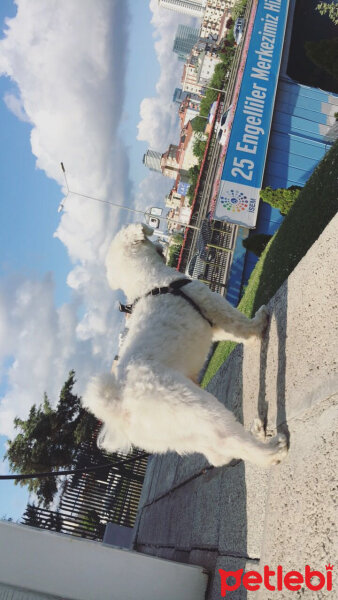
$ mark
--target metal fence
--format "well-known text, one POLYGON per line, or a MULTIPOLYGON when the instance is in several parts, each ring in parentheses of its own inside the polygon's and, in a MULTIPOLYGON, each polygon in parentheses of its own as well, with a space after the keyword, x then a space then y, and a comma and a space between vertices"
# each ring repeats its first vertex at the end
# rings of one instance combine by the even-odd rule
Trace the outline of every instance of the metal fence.
POLYGON ((103 464, 108 464, 106 468, 86 473, 75 474, 62 480, 59 499, 54 509, 28 504, 21 523, 41 528, 95 540, 102 540, 107 522, 110 522, 129 527, 133 527, 136 517, 148 458, 143 452, 134 449, 127 458, 136 457, 136 461, 122 465, 115 464, 128 456, 121 453, 107 454, 96 449, 91 442, 82 446, 77 458, 76 468, 90 467, 103 464))
POLYGON ((191 236, 191 240, 186 240, 185 251, 181 259, 180 270, 187 273, 191 277, 202 281, 209 286, 211 290, 223 294, 225 293, 228 279, 232 262, 232 257, 236 241, 237 231, 237 226, 224 222, 204 220, 200 224, 200 231, 195 233, 191 236))

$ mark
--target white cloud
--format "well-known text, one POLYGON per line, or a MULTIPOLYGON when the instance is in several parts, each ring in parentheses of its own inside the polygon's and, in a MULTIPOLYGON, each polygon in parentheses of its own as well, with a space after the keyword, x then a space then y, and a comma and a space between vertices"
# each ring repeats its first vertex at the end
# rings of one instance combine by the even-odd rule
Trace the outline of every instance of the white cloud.
POLYGON ((0 338, 0 361, 10 354, 15 357, 6 374, 9 386, 0 406, 0 434, 9 435, 13 433, 13 420, 16 415, 25 417, 33 403, 42 403, 43 392, 47 391, 52 402, 56 402, 61 388, 70 370, 74 368, 78 379, 77 391, 81 393, 89 376, 103 365, 108 369, 115 351, 117 343, 116 338, 107 326, 106 319, 113 323, 115 310, 113 303, 106 300, 104 311, 99 310, 96 315, 92 310, 79 325, 78 319, 79 299, 75 295, 72 302, 56 308, 53 301, 54 285, 51 274, 47 274, 43 280, 16 279, 15 281, 3 281, 0 290, 0 303, 3 309, 0 318, 0 326, 6 320, 6 339, 0 338), (96 356, 93 352, 91 335, 89 334, 94 328, 96 343, 100 342, 96 356), (77 332, 82 326, 83 332, 77 332))
MULTIPOLYGON (((94 3, 90 0, 74 0, 70 2, 17 0, 18 12, 14 19, 8 20, 6 37, 0 42, 0 70, 18 84, 20 94, 19 103, 33 125, 31 136, 32 153, 37 157, 37 166, 45 171, 48 176, 63 184, 60 161, 66 165, 70 186, 77 191, 104 198, 117 185, 113 155, 126 152, 124 146, 115 136, 121 113, 121 97, 123 100, 123 77, 125 65, 127 24, 128 17, 124 3, 112 3, 108 0, 102 0, 94 3), (116 45, 121 47, 119 56, 112 52, 116 45)), ((112 235, 107 225, 116 222, 116 213, 106 206, 73 198, 66 205, 66 213, 62 218, 57 234, 66 243, 72 261, 93 259, 98 249, 107 242, 107 234, 112 235), (87 246, 88 238, 96 242, 87 246), (71 234, 73 243, 68 242, 71 234)))
POLYGON ((4 101, 8 109, 20 120, 24 122, 31 122, 27 115, 25 111, 20 98, 17 98, 14 94, 8 93, 4 93, 4 101))
POLYGON ((147 142, 152 149, 162 152, 166 150, 169 143, 175 143, 179 135, 177 109, 172 100, 175 87, 179 87, 183 69, 183 63, 178 61, 177 56, 172 50, 178 24, 185 24, 197 27, 199 22, 185 15, 159 7, 157 0, 150 0, 150 8, 153 14, 152 23, 154 27, 155 49, 160 66, 160 77, 156 86, 157 96, 152 98, 145 98, 142 102, 140 108, 141 120, 138 125, 138 139, 147 142))
POLYGON ((165 195, 169 192, 173 185, 174 181, 155 172, 150 172, 149 176, 142 181, 139 185, 136 197, 136 208, 140 210, 145 210, 151 207, 157 206, 162 207, 164 204, 165 195))
MULTIPOLYGON (((16 0, 17 14, 13 19, 7 20, 5 35, 0 41, 0 74, 8 76, 15 86, 15 92, 9 91, 4 99, 8 108, 20 119, 31 122, 31 149, 36 158, 36 165, 65 189, 60 162, 66 165, 69 186, 72 190, 130 206, 130 196, 134 191, 130 180, 127 149, 116 133, 122 115, 128 34, 128 5, 127 1, 95 0, 16 0)), ((120 212, 108 205, 70 194, 65 203, 65 209, 55 234, 66 247, 73 266, 66 281, 72 289, 72 302, 56 308, 53 299, 53 278, 48 274, 42 281, 19 278, 4 281, 0 288, 0 374, 8 383, 0 408, 1 433, 11 435, 14 415, 25 417, 31 405, 41 401, 45 390, 54 402, 70 369, 76 368, 79 393, 92 372, 110 364, 116 349, 117 333, 121 326, 122 317, 116 310, 116 297, 108 288, 105 275, 104 260, 108 245, 123 218, 120 212), (12 356, 10 366, 5 362, 12 356)), ((142 102, 138 138, 147 140, 151 146, 162 151, 178 136, 177 110, 171 101, 182 67, 171 50, 178 23, 192 21, 183 16, 159 8, 156 0, 150 0, 156 39, 155 46, 162 73, 156 87, 157 97, 142 102)), ((161 202, 173 182, 151 173, 141 184, 136 195, 136 206, 141 209, 161 202)))
MULTIPOLYGON (((4 101, 19 119, 29 120, 32 125, 31 144, 37 167, 44 170, 47 175, 63 185, 60 161, 65 163, 70 187, 74 190, 127 205, 132 185, 128 178, 128 161, 126 148, 116 134, 122 111, 129 17, 126 3, 107 0, 73 0, 69 2, 57 0, 17 0, 17 15, 6 22, 5 36, 0 41, 0 74, 9 76, 16 87, 15 96, 10 91, 4 101)), ((0 411, 1 433, 11 433, 13 415, 25 415, 33 402, 40 402, 45 390, 55 399, 71 368, 76 368, 81 388, 86 381, 90 372, 111 362, 115 351, 121 318, 115 310, 115 299, 106 282, 104 260, 108 245, 121 221, 120 213, 108 205, 70 195, 65 202, 65 210, 55 235, 65 244, 74 267, 67 279, 73 290, 73 301, 56 309, 53 303, 53 282, 49 275, 40 282, 18 279, 8 282, 0 294, 0 366, 7 356, 14 356, 13 362, 7 370, 8 391, 2 400, 0 411)))

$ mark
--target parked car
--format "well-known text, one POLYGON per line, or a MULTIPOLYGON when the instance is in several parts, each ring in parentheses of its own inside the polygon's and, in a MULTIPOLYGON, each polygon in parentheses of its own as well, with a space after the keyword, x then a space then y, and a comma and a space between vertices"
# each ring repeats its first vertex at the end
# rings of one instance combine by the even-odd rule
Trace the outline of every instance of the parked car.
POLYGON ((217 133, 217 142, 221 144, 222 145, 224 145, 226 140, 228 127, 230 118, 232 105, 231 104, 223 114, 219 122, 217 123, 216 124, 215 129, 217 133))
POLYGON ((245 25, 245 19, 241 18, 238 18, 235 22, 234 28, 234 32, 233 32, 235 40, 237 45, 239 45, 242 39, 243 34, 245 25))

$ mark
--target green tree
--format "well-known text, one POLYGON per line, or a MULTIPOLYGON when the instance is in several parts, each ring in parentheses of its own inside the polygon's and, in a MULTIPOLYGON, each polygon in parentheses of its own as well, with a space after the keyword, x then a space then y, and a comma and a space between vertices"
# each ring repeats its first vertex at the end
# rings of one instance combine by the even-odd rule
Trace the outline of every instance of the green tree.
POLYGON ((243 240, 242 239, 242 243, 243 247, 252 252, 259 257, 272 237, 271 235, 265 234, 255 234, 243 240))
POLYGON ((228 69, 224 62, 222 62, 217 64, 215 68, 214 73, 208 85, 205 96, 201 101, 200 108, 200 115, 207 117, 209 113, 211 105, 217 98, 219 92, 215 90, 222 90, 226 74, 228 69), (209 89, 214 88, 216 89, 209 89))
MULTIPOLYGON (((207 89, 205 95, 202 99, 200 105, 200 115, 205 117, 209 117, 208 116, 212 103, 217 99, 218 93, 217 91, 209 89, 207 89)), ((213 81, 211 80, 209 86, 214 87, 213 81)))
POLYGON ((198 178, 200 173, 200 169, 198 165, 194 165, 194 166, 190 168, 188 172, 189 176, 189 180, 192 184, 196 184, 198 178))
POLYGON ((332 20, 335 25, 338 25, 338 5, 337 0, 332 0, 328 2, 319 2, 316 7, 316 8, 322 16, 328 14, 329 18, 332 20))
MULTIPOLYGON (((71 371, 67 380, 62 388, 57 406, 53 409, 46 394, 43 402, 40 406, 33 405, 26 420, 16 417, 14 421, 15 427, 19 432, 13 440, 8 442, 8 448, 5 456, 8 460, 11 471, 17 473, 38 473, 46 471, 57 471, 64 468, 70 468, 75 464, 76 458, 81 442, 90 439, 97 423, 96 419, 89 413, 82 408, 79 397, 73 393, 73 387, 75 383, 75 372, 71 371)), ((47 477, 47 478, 22 480, 18 482, 21 486, 27 486, 29 490, 37 495, 40 502, 46 507, 51 503, 58 488, 58 477, 47 477)))
POLYGON ((59 532, 61 531, 63 524, 63 519, 61 514, 58 509, 57 511, 53 512, 51 511, 48 522, 48 529, 51 530, 59 532))
POLYGON ((247 0, 237 0, 237 1, 234 5, 231 11, 231 16, 234 21, 238 18, 244 16, 245 11, 247 3, 247 0))
POLYGON ((191 206, 193 201, 195 191, 196 187, 196 184, 194 185, 191 184, 189 189, 186 195, 187 198, 189 202, 189 206, 191 206))
POLYGON ((234 40, 234 38, 232 42, 229 38, 224 44, 224 49, 220 52, 219 56, 228 71, 229 67, 230 68, 235 52, 236 49, 234 40))
POLYGON ((177 233, 172 236, 172 241, 176 244, 181 246, 183 242, 184 238, 182 234, 181 233, 177 233))
POLYGON ((199 165, 195 165, 189 169, 188 173, 190 186, 186 195, 191 206, 192 202, 194 195, 198 178, 200 173, 200 167, 199 165))
POLYGON ((85 516, 83 518, 82 523, 82 527, 83 527, 88 530, 94 532, 96 531, 100 524, 100 517, 96 510, 92 509, 87 511, 85 516))
POLYGON ((305 42, 305 50, 308 57, 316 66, 324 70, 337 80, 338 80, 338 37, 326 40, 321 40, 318 42, 305 42))
POLYGON ((283 188, 273 189, 268 186, 260 191, 260 196, 263 201, 269 204, 273 207, 279 209, 282 215, 286 215, 296 200, 302 188, 298 186, 292 186, 288 188, 283 188))
POLYGON ((38 514, 38 510, 34 503, 30 505, 28 502, 24 515, 24 520, 25 524, 34 527, 38 527, 42 524, 42 520, 38 514))
POLYGON ((194 132, 204 133, 207 122, 207 121, 205 118, 198 116, 194 117, 190 122, 192 127, 193 128, 194 132))
POLYGON ((222 86, 226 72, 226 68, 223 62, 219 62, 215 67, 212 79, 213 79, 214 85, 211 87, 220 88, 222 86))
POLYGON ((206 140, 196 139, 193 145, 193 154, 200 159, 203 159, 204 154, 206 147, 206 140))
POLYGON ((169 267, 170 266, 175 268, 177 266, 180 253, 183 241, 183 238, 180 244, 174 244, 170 246, 169 251, 169 255, 167 263, 169 267))

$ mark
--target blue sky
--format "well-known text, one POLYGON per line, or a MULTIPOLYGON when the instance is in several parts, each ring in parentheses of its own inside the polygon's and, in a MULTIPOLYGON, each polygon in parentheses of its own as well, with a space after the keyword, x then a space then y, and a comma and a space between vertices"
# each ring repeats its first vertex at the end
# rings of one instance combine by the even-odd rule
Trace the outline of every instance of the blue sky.
MULTIPOLYGON (((113 3, 100 0, 95 4, 97 25, 90 13, 92 6, 88 1, 73 0, 59 17, 56 13, 50 21, 49 6, 41 0, 32 0, 31 12, 16 20, 7 45, 0 47, 0 71, 12 74, 0 77, 0 184, 1 188, 0 221, 0 399, 0 456, 4 454, 6 436, 14 434, 10 424, 16 414, 24 417, 33 402, 40 402, 45 390, 54 403, 70 368, 76 368, 81 388, 89 374, 110 361, 120 325, 111 293, 104 282, 103 258, 109 239, 123 217, 115 212, 104 212, 98 207, 68 198, 63 216, 56 212, 63 195, 59 160, 65 160, 71 187, 138 207, 161 202, 171 183, 149 173, 142 163, 143 154, 149 146, 162 151, 178 137, 177 115, 171 97, 183 68, 171 51, 172 41, 178 22, 189 23, 188 19, 163 10, 159 14, 156 0, 150 0, 151 10, 148 3, 135 0, 113 3), (72 10, 81 5, 82 32, 80 27, 72 32, 72 10), (105 26, 105 43, 101 48, 94 34, 105 26), (58 68, 58 59, 63 70, 48 82, 49 73, 58 68), (20 108, 11 112, 3 100, 10 94, 7 104, 19 104, 20 108), (65 45, 69 64, 63 60, 61 45, 65 45), (39 23, 46 23, 44 31, 39 32, 39 23), (93 39, 85 33, 88 26, 93 39), (112 19, 108 27, 106 13, 112 19), (45 50, 36 51, 36 44, 45 50)), ((9 482, 1 482, 0 515, 19 519, 28 500, 26 490, 9 482)), ((16 16, 16 8, 12 0, 2 0, 0 7, 1 40, 4 36, 4 18, 16 16)), ((5 464, 1 463, 1 472, 6 472, 5 464)))
MULTIPOLYGON (((0 238, 1 278, 5 275, 12 276, 22 272, 31 276, 40 275, 49 270, 53 271, 58 281, 55 297, 57 303, 66 301, 70 294, 65 283, 67 273, 69 269, 66 250, 59 241, 52 237, 57 225, 58 214, 56 210, 62 196, 60 187, 35 168, 35 160, 31 151, 29 139, 31 126, 18 120, 8 109, 2 100, 5 93, 15 86, 7 77, 0 77, 0 142, 1 156, 0 167, 1 195, 0 212, 1 234, 0 238)), ((27 502, 27 491, 11 482, 3 481, 1 485, 0 502, 0 518, 6 515, 15 519, 21 515, 27 502)), ((3 35, 4 18, 15 16, 16 10, 13 1, 3 0, 0 5, 1 38, 3 35)), ((3 456, 7 436, 0 436, 0 457, 3 456)), ((0 394, 4 393, 7 386, 7 378, 4 374, 1 381, 0 394)), ((8 356, 3 367, 5 373, 13 358, 8 356)))
MULTIPOLYGON (((1 272, 21 271, 39 273, 49 270, 60 274, 60 286, 63 290, 55 300, 60 302, 67 293, 65 282, 67 266, 67 252, 57 240, 51 244, 51 239, 59 218, 55 209, 61 199, 61 191, 59 186, 46 177, 42 171, 36 170, 29 139, 31 126, 18 120, 8 109, 2 100, 5 93, 15 88, 15 84, 7 77, 0 77, 0 84, 0 143, 1 153, 0 170, 1 192, 0 216, 1 230, 0 246, 1 256, 1 272), (48 248, 48 254, 44 251, 48 248)), ((3 38, 4 18, 15 16, 16 8, 12 0, 3 0, 0 5, 0 37, 3 38)))

